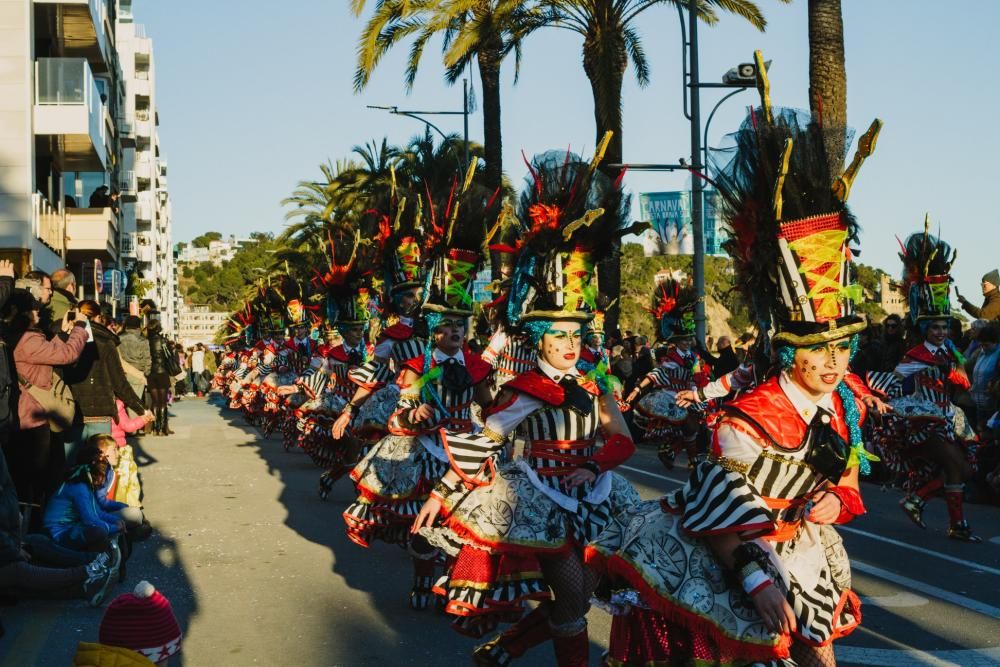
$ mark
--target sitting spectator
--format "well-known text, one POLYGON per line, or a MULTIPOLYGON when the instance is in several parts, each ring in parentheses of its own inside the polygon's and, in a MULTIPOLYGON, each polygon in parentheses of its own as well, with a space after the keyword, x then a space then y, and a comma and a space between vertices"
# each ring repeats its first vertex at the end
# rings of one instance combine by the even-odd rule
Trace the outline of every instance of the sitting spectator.
POLYGON ((145 521, 140 507, 130 505, 126 502, 120 502, 115 499, 118 485, 122 482, 116 470, 120 462, 119 455, 119 448, 114 438, 104 434, 93 435, 88 444, 88 449, 96 447, 108 464, 103 484, 96 490, 95 497, 99 510, 114 516, 123 521, 128 532, 133 535, 145 521))
POLYGON ((119 596, 110 603, 101 622, 99 632, 99 644, 80 642, 73 663, 74 667, 94 667, 112 665, 120 667, 138 667, 142 665, 166 665, 170 658, 181 651, 182 632, 168 600, 147 581, 141 581, 132 593, 119 596))
POLYGON ((106 553, 100 553, 90 563, 66 568, 55 568, 36 566, 31 563, 31 557, 23 547, 21 540, 21 516, 15 491, 7 467, 5 457, 0 453, 0 592, 20 597, 28 597, 41 593, 64 592, 74 591, 83 593, 91 605, 96 606, 100 604, 115 573, 112 558, 106 553))
MULTIPOLYGON (((125 523, 119 516, 106 512, 99 507, 96 500, 96 492, 103 487, 110 467, 99 447, 89 442, 80 453, 81 465, 74 467, 69 473, 66 480, 49 502, 44 513, 44 529, 56 543, 65 547, 82 551, 98 552, 112 549, 115 542, 108 539, 118 536, 125 528, 125 523)), ((117 569, 119 562, 115 562, 113 566, 117 569)))

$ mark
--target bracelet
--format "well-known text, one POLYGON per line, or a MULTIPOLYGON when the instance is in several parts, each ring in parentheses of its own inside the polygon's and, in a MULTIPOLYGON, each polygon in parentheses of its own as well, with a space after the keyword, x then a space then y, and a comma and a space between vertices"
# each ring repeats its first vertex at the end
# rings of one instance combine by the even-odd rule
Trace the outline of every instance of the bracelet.
POLYGON ((768 586, 773 585, 773 581, 766 573, 758 569, 748 576, 742 579, 742 585, 744 592, 752 597, 768 586))
POLYGON ((738 572, 751 563, 757 564, 759 566, 763 563, 768 561, 768 556, 764 549, 754 542, 743 542, 733 550, 732 554, 734 563, 733 569, 738 572))

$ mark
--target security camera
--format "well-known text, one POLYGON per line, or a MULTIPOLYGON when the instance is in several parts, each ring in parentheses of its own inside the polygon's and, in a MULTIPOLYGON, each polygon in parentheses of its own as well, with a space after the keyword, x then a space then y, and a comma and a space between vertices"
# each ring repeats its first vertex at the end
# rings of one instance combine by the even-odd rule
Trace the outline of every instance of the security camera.
MULTIPOLYGON (((754 84, 756 80, 757 69, 755 63, 743 63, 728 70, 722 79, 723 83, 729 85, 745 85, 754 84)), ((766 71, 769 71, 771 61, 766 61, 764 65, 766 71)))

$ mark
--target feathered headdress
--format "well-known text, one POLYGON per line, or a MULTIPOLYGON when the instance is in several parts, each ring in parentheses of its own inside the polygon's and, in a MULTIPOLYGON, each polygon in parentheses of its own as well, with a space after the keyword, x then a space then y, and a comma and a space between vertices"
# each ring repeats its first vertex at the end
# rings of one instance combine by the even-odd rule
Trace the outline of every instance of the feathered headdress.
POLYGON ((424 286, 426 274, 425 262, 422 258, 421 238, 422 234, 423 204, 421 195, 395 186, 395 175, 393 171, 393 185, 377 196, 371 208, 365 212, 361 225, 372 230, 377 241, 384 272, 383 286, 387 297, 414 288, 424 286))
POLYGON ((501 211, 500 189, 493 191, 472 182, 476 166, 472 164, 461 183, 456 180, 446 198, 439 205, 429 204, 430 217, 425 226, 425 238, 431 238, 425 245, 425 256, 430 262, 429 288, 423 307, 424 313, 436 313, 442 316, 465 318, 473 314, 473 282, 487 255, 486 241, 487 229, 495 223, 501 211))
POLYGON ((855 314, 853 305, 863 297, 859 286, 852 284, 850 266, 857 247, 859 227, 845 202, 862 161, 872 153, 882 121, 876 120, 859 141, 857 154, 843 175, 835 176, 831 171, 825 140, 829 137, 848 137, 844 127, 825 127, 807 115, 790 109, 772 109, 762 56, 756 52, 762 103, 731 137, 734 144, 717 164, 729 158, 715 176, 729 237, 724 246, 734 261, 737 281, 762 332, 774 330, 772 342, 801 346, 843 338, 866 328, 866 319, 855 314))
POLYGON ((692 285, 682 285, 671 277, 659 283, 652 297, 652 307, 648 310, 653 316, 657 334, 663 341, 670 341, 674 339, 695 336, 694 308, 697 301, 696 291, 692 285))
POLYGON ((371 283, 374 272, 374 261, 377 256, 377 249, 371 238, 367 242, 361 237, 369 231, 362 227, 353 228, 345 223, 335 223, 328 228, 327 246, 330 260, 328 270, 313 281, 316 287, 325 291, 324 312, 328 326, 348 326, 368 323, 376 306, 371 283))
POLYGON ((597 289, 594 267, 617 251, 619 237, 633 230, 621 228, 628 216, 628 202, 620 188, 623 172, 614 182, 597 169, 612 135, 609 131, 602 140, 592 161, 588 163, 572 153, 551 151, 537 156, 528 164, 530 174, 521 197, 518 214, 525 229, 522 247, 514 273, 507 310, 508 323, 517 326, 534 319, 589 321, 596 309, 597 289))
POLYGON ((953 250, 948 243, 929 233, 929 214, 925 218, 924 231, 909 235, 905 243, 900 243, 902 250, 899 255, 904 267, 903 279, 908 295, 910 321, 914 324, 921 320, 951 318, 950 286, 952 281, 950 270, 957 256, 957 251, 953 250))

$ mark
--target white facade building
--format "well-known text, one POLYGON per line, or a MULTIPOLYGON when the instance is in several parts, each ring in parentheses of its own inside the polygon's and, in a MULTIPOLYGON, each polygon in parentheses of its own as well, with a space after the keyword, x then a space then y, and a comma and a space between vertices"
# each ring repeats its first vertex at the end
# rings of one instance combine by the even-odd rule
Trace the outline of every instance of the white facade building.
POLYGON ((212 312, 207 305, 188 305, 182 303, 178 304, 178 318, 177 337, 186 348, 200 342, 208 345, 213 344, 215 335, 228 319, 230 314, 226 312, 212 312))
POLYGON ((176 334, 176 279, 171 239, 172 223, 167 177, 167 161, 162 155, 158 132, 159 120, 156 103, 156 74, 152 39, 147 37, 143 26, 132 22, 131 0, 119 0, 120 9, 116 32, 119 54, 125 86, 123 133, 127 138, 123 143, 121 190, 124 195, 122 234, 122 265, 135 268, 134 279, 140 279, 148 286, 143 298, 153 299, 159 308, 164 330, 169 335, 176 334))
POLYGON ((120 272, 137 260, 138 233, 146 230, 152 251, 145 277, 156 284, 147 297, 158 300, 167 331, 174 329, 172 255, 170 251, 170 212, 166 189, 166 167, 159 159, 153 86, 152 44, 132 22, 131 0, 0 0, 0 258, 12 260, 20 273, 36 268, 51 272, 64 266, 75 273, 81 297, 101 300, 119 312, 127 306, 120 272))

